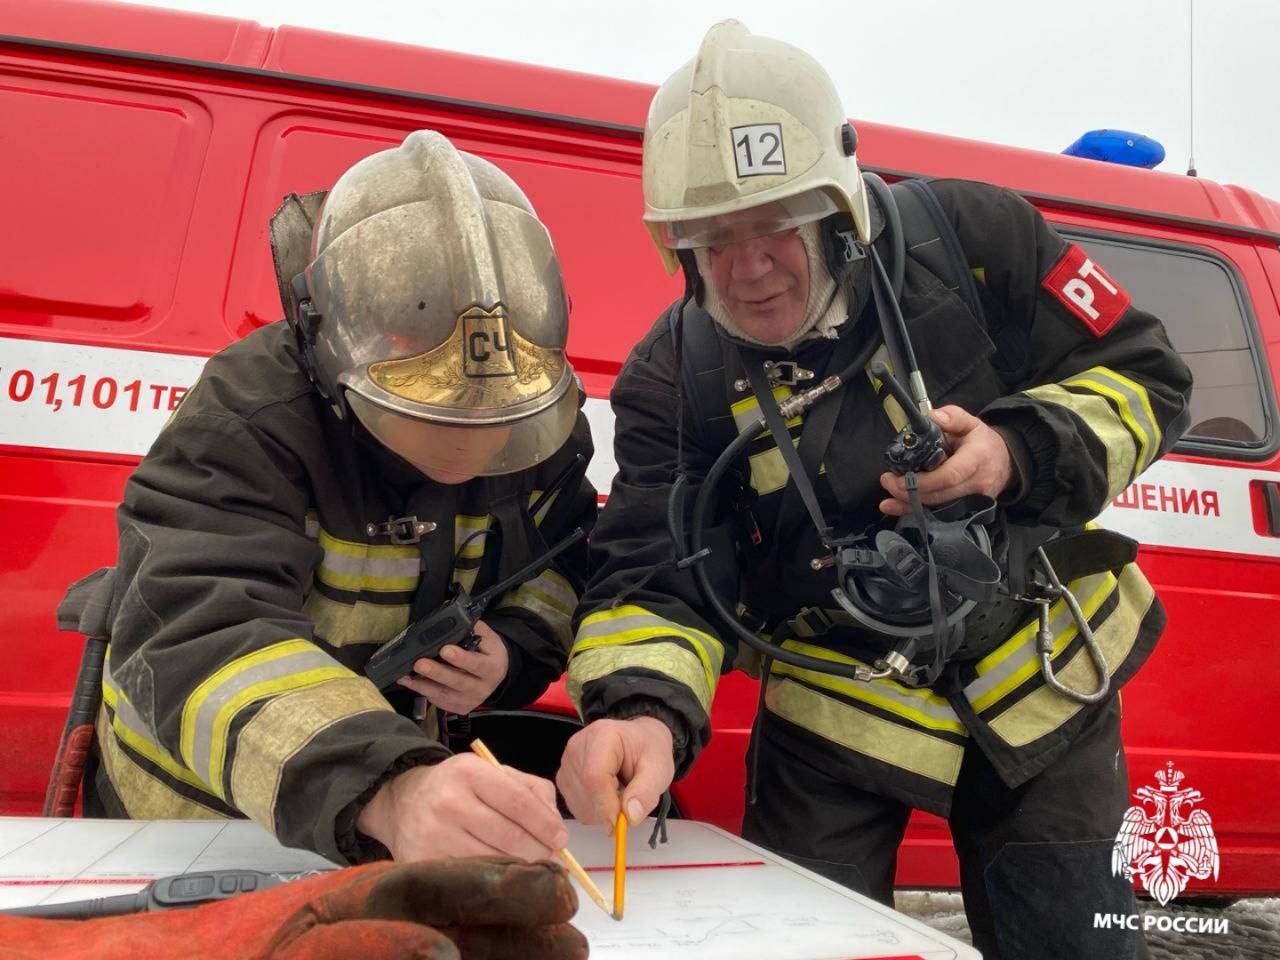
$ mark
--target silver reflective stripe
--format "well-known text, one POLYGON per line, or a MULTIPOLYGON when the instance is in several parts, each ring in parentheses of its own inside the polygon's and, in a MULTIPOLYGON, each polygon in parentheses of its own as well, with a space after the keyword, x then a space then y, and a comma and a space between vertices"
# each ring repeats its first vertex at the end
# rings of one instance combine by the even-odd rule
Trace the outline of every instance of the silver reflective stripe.
POLYGON ((688 631, 676 624, 663 618, 647 613, 636 613, 601 619, 588 618, 579 628, 577 635, 579 641, 617 635, 629 635, 635 632, 642 632, 647 636, 684 636, 688 631))
MULTIPOLYGON (((274 656, 240 666, 240 660, 231 664, 212 678, 215 682, 197 690, 191 697, 201 697, 192 717, 184 716, 184 733, 190 730, 190 754, 184 757, 195 772, 209 779, 211 787, 221 795, 220 776, 212 776, 221 771, 221 758, 225 755, 226 745, 225 739, 230 716, 222 717, 223 710, 239 696, 257 686, 312 671, 336 668, 344 673, 349 673, 330 656, 311 644, 305 642, 281 656, 274 656), (217 770, 212 770, 215 740, 219 745, 217 770)), ((289 684, 278 684, 276 690, 263 690, 263 697, 288 689, 289 684)), ((257 652, 269 654, 273 649, 257 652)))
POLYGON ((490 523, 491 517, 487 514, 481 517, 460 515, 455 515, 455 540, 454 544, 455 554, 459 554, 463 558, 473 559, 482 556, 484 552, 487 535, 480 535, 480 531, 486 530, 490 523))
POLYGON ((376 554, 362 557, 346 555, 326 548, 322 566, 333 572, 354 577, 369 577, 381 579, 392 578, 408 578, 416 580, 420 571, 420 559, 416 556, 409 558, 381 557, 376 554))
POLYGON ((1162 432, 1151 408, 1148 393, 1140 384, 1106 367, 1094 367, 1065 381, 1066 385, 1087 388, 1108 397, 1118 406, 1121 419, 1136 433, 1141 450, 1134 476, 1146 469, 1158 454, 1162 437, 1162 432))
MULTIPOLYGON (((979 677, 964 688, 964 694, 977 712, 1016 689, 1024 679, 1039 670, 1036 644, 1037 622, 1032 622, 978 663, 979 677)), ((1116 579, 1108 572, 1074 580, 1068 586, 1076 596, 1086 616, 1091 617, 1116 587, 1116 579)), ((1059 600, 1050 606, 1049 631, 1055 639, 1055 656, 1075 637, 1078 631, 1074 619, 1064 601, 1059 600)))
MULTIPOLYGON (((773 674, 791 675, 808 683, 879 707, 902 718, 931 729, 941 729, 963 734, 964 729, 955 711, 944 698, 928 689, 915 690, 886 679, 866 683, 787 665, 774 661, 771 670, 773 674)), ((825 648, 789 640, 783 643, 784 648, 834 663, 857 666, 869 666, 861 661, 825 648)))
MULTIPOLYGON (((560 491, 557 490, 541 505, 533 516, 535 526, 540 526, 549 511, 560 495, 560 491)), ((535 489, 531 493, 529 499, 528 508, 532 508, 544 491, 535 489)))
POLYGON ((1053 403, 1068 409, 1081 419, 1105 449, 1108 492, 1110 496, 1117 496, 1133 478, 1138 456, 1138 443, 1132 431, 1126 427, 1106 398, 1091 390, 1089 394, 1075 393, 1057 384, 1049 384, 1025 390, 1025 395, 1042 402, 1053 403))
MULTIPOLYGON (((574 660, 588 650, 604 647, 618 647, 658 639, 681 639, 689 644, 701 662, 705 675, 706 691, 713 691, 720 673, 724 652, 723 644, 714 636, 697 629, 674 623, 634 604, 625 604, 615 608, 611 607, 591 613, 581 622, 571 656, 570 669, 572 674, 574 660)), ((646 655, 642 650, 638 655, 642 657, 646 655)))
MULTIPOLYGON (((130 747, 139 754, 176 779, 205 792, 210 792, 206 783, 165 750, 158 742, 157 734, 131 703, 125 693, 116 683, 110 671, 109 658, 104 663, 103 681, 104 691, 104 701, 114 712, 109 735, 130 747)), ((140 770, 139 779, 158 783, 153 775, 144 772, 140 770)), ((109 743, 102 745, 105 760, 109 743)), ((100 711, 100 723, 106 718, 100 711)), ((128 803, 128 798, 122 797, 128 803)))
POLYGON ((559 641, 567 648, 571 645, 573 638, 571 627, 572 614, 577 602, 577 597, 568 582, 554 571, 548 570, 505 595, 499 603, 497 608, 512 607, 524 609, 542 618, 559 641))

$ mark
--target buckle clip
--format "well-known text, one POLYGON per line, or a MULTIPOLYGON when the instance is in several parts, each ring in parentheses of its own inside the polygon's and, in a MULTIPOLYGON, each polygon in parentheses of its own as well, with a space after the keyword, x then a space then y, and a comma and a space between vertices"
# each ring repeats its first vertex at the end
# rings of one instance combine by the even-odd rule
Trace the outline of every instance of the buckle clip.
MULTIPOLYGON (((792 625, 808 630, 807 637, 821 637, 828 633, 835 624, 828 614, 819 607, 804 607, 791 618, 792 625)), ((804 639, 805 636, 796 631, 795 635, 804 639)))
MULTIPOLYGON (((780 360, 778 361, 764 361, 763 368, 767 379, 771 385, 794 387, 800 383, 812 380, 816 377, 814 371, 802 367, 794 360, 780 360)), ((750 381, 746 378, 741 378, 734 381, 734 387, 737 392, 747 392, 750 388, 750 381)))
POLYGON ((397 518, 390 517, 384 522, 367 524, 366 533, 370 536, 388 536, 393 544, 402 545, 419 543, 424 535, 434 532, 437 528, 437 523, 430 521, 420 521, 415 515, 397 518))
POLYGON ((800 383, 814 379, 814 371, 803 368, 797 362, 790 360, 766 361, 764 365, 765 373, 771 383, 793 387, 800 383))

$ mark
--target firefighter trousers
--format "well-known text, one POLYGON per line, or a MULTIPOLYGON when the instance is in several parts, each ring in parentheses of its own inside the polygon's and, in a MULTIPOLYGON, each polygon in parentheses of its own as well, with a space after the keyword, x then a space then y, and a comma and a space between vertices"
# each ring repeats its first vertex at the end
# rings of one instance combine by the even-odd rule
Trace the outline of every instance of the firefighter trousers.
MULTIPOLYGON (((1132 883, 1111 873, 1111 849, 1128 802, 1129 786, 1119 732, 1120 706, 1114 697, 1079 735, 1065 755, 1032 780, 1010 790, 973 742, 966 748, 948 820, 959 861, 965 911, 974 944, 986 960, 1144 960, 1148 955, 1140 931, 1095 926, 1095 916, 1136 914, 1132 883)), ((755 784, 755 802, 747 804, 743 837, 891 907, 897 854, 912 807, 861 789, 851 776, 842 776, 839 748, 766 711, 756 723, 748 764, 748 784, 755 784)))

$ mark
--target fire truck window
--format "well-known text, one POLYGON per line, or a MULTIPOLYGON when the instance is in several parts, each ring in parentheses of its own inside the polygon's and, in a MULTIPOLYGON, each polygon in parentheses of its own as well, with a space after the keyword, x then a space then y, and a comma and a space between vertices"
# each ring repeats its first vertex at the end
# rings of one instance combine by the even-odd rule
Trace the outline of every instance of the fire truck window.
POLYGON ((1222 442, 1230 446, 1260 446, 1266 436, 1267 428, 1256 361, 1252 351, 1246 321, 1235 281, 1223 264, 1209 256, 1157 247, 1143 247, 1084 237, 1074 237, 1086 251, 1129 291, 1135 305, 1162 318, 1172 343, 1192 370, 1194 378, 1191 406, 1191 424, 1185 438, 1222 442))

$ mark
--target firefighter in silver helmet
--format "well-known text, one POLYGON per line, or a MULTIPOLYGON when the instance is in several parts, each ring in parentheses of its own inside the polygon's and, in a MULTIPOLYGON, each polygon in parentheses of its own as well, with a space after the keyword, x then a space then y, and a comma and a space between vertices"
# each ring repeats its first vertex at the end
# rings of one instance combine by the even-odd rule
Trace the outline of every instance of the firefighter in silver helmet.
POLYGON ((140 818, 251 817, 289 846, 308 848, 340 863, 390 855, 400 861, 496 853, 545 859, 566 840, 549 779, 488 766, 473 754, 452 755, 441 741, 446 719, 482 706, 517 708, 533 701, 562 670, 586 556, 581 543, 488 605, 469 642, 451 643, 382 693, 361 674, 373 651, 462 590, 474 594, 516 572, 595 516, 596 494, 584 475, 592 450, 578 383, 565 355, 568 303, 551 238, 516 183, 490 162, 457 150, 438 132, 421 131, 349 168, 326 194, 288 197, 271 221, 272 250, 288 320, 255 331, 214 357, 128 483, 119 513, 120 546, 107 627, 110 637, 89 813, 140 818))
MULTIPOLYGON (((1148 657, 1163 625, 1163 609, 1132 560, 1132 544, 1090 527, 1094 517, 1185 430, 1190 375, 1155 319, 1018 196, 987 184, 944 180, 896 191, 858 173, 855 135, 827 73, 804 52, 727 20, 711 28, 696 55, 656 91, 646 125, 643 156, 644 220, 669 271, 683 268, 687 290, 634 349, 612 390, 618 472, 592 541, 595 573, 577 612, 566 686, 588 724, 568 743, 556 781, 578 819, 612 824, 621 807, 633 823, 654 809, 662 792, 691 765, 711 734, 709 715, 720 674, 738 666, 763 678, 750 752, 743 836, 892 905, 897 847, 913 808, 950 818, 973 940, 986 958, 1129 957, 1142 949, 1134 932, 1094 930, 1094 912, 1132 913, 1132 885, 1111 873, 1111 846, 1128 798, 1115 692, 1148 657), (882 535, 918 531, 933 508, 973 501, 1030 531, 1057 530, 1079 549, 1060 567, 1092 630, 1088 643, 1060 596, 1045 608, 1054 643, 1041 659, 1037 607, 1020 590, 973 599, 962 622, 949 620, 951 596, 900 565, 887 577, 882 535), (920 383, 933 398, 945 459, 911 469, 916 488, 884 465, 891 444, 913 442, 898 398, 883 389, 887 369, 908 380, 906 338, 915 345, 920 383), (899 309, 909 336, 890 343, 899 309), (720 509, 704 509, 708 477, 720 509), (679 518, 700 527, 681 543, 679 518), (807 409, 795 400, 816 384, 807 409)), ((938 546, 909 553, 919 571, 955 563, 938 546)))

